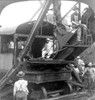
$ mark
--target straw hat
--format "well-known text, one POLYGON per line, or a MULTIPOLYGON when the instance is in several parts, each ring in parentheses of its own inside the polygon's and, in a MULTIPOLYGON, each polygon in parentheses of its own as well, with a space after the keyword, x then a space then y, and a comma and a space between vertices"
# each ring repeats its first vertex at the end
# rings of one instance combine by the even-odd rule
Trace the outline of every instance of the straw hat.
POLYGON ((74 67, 74 64, 69 64, 73 67, 74 67))
POLYGON ((48 38, 45 40, 50 41, 54 41, 52 39, 48 38))
POLYGON ((80 64, 84 66, 86 64, 83 62, 80 64))
POLYGON ((45 39, 48 41, 51 39, 49 38, 45 39))
POLYGON ((20 72, 19 71, 17 75, 18 77, 22 77, 26 74, 22 71, 21 71, 20 72))
POLYGON ((92 62, 89 62, 88 66, 92 66, 93 65, 92 62))
POLYGON ((72 9, 75 11, 79 10, 80 9, 76 6, 72 9))
POLYGON ((80 59, 80 56, 77 56, 77 59, 80 59))

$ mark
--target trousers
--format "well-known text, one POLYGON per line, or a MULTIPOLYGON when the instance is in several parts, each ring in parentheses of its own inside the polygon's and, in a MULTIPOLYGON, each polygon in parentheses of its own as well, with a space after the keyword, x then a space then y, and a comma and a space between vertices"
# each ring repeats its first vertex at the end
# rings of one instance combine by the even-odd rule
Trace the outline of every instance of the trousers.
POLYGON ((23 91, 17 91, 16 95, 15 96, 15 100, 27 100, 27 93, 26 93, 23 91))

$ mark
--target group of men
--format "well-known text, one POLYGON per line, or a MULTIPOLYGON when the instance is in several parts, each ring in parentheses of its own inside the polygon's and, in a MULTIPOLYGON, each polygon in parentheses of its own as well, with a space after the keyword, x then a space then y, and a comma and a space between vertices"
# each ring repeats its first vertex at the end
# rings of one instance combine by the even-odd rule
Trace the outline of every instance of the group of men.
MULTIPOLYGON (((74 31, 75 32, 76 30, 77 34, 77 42, 80 43, 84 42, 84 39, 83 41, 84 37, 82 37, 82 32, 85 34, 87 34, 87 26, 85 24, 81 23, 81 18, 79 18, 80 14, 79 13, 79 9, 76 5, 73 9, 73 13, 71 15, 71 24, 72 30, 71 28, 72 32, 74 31), (83 28, 83 32, 82 30, 83 28)), ((47 41, 44 46, 42 50, 42 58, 50 58, 50 57, 53 52, 53 49, 56 48, 52 46, 54 46, 54 42, 53 39, 49 38, 47 38, 46 41, 47 41)), ((53 17, 52 16, 48 17, 52 19, 53 22, 53 17)))
POLYGON ((75 69, 76 73, 80 75, 84 81, 86 78, 87 83, 91 85, 91 84, 95 82, 95 67, 93 63, 91 62, 90 62, 87 64, 85 64, 85 63, 81 58, 79 55, 76 59, 77 61, 77 67, 75 67, 75 69))
MULTIPOLYGON (((17 75, 19 78, 19 80, 14 83, 14 87, 13 91, 14 99, 19 100, 27 100, 27 96, 29 92, 28 89, 28 81, 24 79, 23 80, 23 76, 26 74, 22 71, 20 71, 17 75)), ((89 62, 87 66, 82 59, 81 59, 79 55, 76 59, 77 63, 77 67, 74 67, 75 70, 77 74, 82 75, 80 76, 84 77, 86 76, 88 80, 89 83, 91 83, 95 81, 95 68, 93 66, 92 62, 89 62)), ((45 45, 42 49, 42 58, 50 58, 54 51, 54 50, 56 47, 54 44, 54 43, 53 39, 47 38, 46 41, 47 41, 45 45)), ((76 28, 77 25, 78 27, 80 23, 78 17, 79 17, 78 10, 79 9, 73 9, 76 11, 72 14, 71 19, 71 20, 73 28, 76 28)), ((77 37, 78 41, 81 41, 81 29, 79 26, 77 29, 77 37)))
MULTIPOLYGON (((75 71, 76 71, 76 72, 82 79, 83 80, 87 79, 86 80, 86 81, 89 86, 93 85, 91 84, 95 82, 95 68, 92 63, 93 62, 90 62, 86 65, 84 61, 82 60, 80 56, 79 55, 76 59, 77 63, 77 66, 73 66, 75 71)), ((23 71, 19 71, 21 72, 18 72, 17 76, 19 77, 19 80, 14 83, 14 84, 13 92, 14 100, 27 100, 27 98, 29 91, 27 85, 28 87, 28 81, 23 78, 25 74, 23 71)))

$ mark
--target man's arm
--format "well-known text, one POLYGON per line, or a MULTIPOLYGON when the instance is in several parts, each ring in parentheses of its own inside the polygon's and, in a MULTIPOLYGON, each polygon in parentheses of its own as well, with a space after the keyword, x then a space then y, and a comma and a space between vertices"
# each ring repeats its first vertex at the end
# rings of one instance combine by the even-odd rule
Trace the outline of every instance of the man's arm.
POLYGON ((16 84, 14 84, 13 93, 14 97, 16 93, 16 84))

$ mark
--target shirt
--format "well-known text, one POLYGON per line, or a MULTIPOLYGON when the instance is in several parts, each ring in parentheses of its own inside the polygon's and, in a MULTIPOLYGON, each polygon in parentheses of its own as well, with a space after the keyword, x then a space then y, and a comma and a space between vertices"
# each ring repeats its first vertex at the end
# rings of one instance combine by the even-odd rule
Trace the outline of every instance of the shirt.
POLYGON ((85 64, 83 60, 82 59, 78 59, 77 61, 78 67, 81 73, 82 72, 83 73, 85 69, 85 64))
POLYGON ((78 22, 79 18, 78 20, 78 14, 79 13, 75 12, 71 15, 71 22, 74 21, 74 22, 78 22))
POLYGON ((81 73, 80 72, 78 68, 74 68, 77 74, 81 73))
POLYGON ((27 93, 26 94, 30 93, 29 92, 27 87, 28 83, 27 80, 21 79, 17 81, 16 81, 14 85, 13 93, 14 97, 16 93, 18 90, 22 90, 27 93))
POLYGON ((85 65, 84 61, 82 59, 78 59, 78 65, 82 65, 80 66, 85 65))
POLYGON ((87 68, 85 72, 87 76, 89 79, 93 79, 94 77, 94 72, 93 68, 87 68))
POLYGON ((49 55, 50 58, 50 56, 53 52, 53 41, 48 41, 48 44, 47 42, 42 50, 42 57, 45 57, 47 55, 46 59, 49 55))

